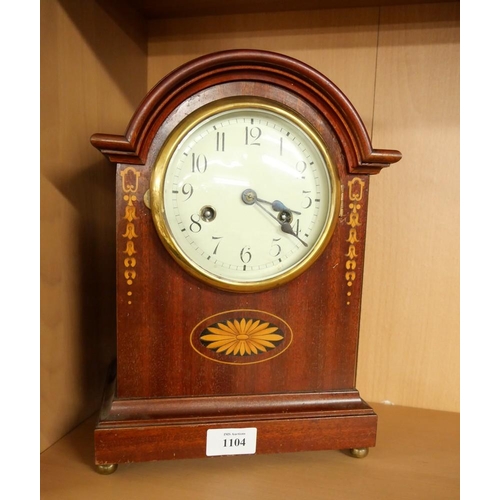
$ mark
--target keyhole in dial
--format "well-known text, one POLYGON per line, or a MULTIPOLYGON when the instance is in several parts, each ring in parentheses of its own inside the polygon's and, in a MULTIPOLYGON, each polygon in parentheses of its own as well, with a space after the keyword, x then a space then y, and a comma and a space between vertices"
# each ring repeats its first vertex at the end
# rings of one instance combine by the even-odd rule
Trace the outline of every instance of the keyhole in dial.
POLYGON ((214 220, 216 216, 216 212, 214 208, 211 206, 205 206, 201 208, 200 212, 200 216, 202 220, 206 222, 210 222, 214 220))

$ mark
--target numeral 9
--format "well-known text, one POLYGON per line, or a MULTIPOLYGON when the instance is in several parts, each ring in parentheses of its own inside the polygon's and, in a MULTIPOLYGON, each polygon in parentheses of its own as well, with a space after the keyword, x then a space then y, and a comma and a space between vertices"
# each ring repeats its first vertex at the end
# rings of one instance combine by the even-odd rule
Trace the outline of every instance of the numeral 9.
POLYGON ((187 197, 183 200, 186 201, 193 195, 194 190, 193 186, 189 183, 185 183, 182 188, 182 193, 187 197))

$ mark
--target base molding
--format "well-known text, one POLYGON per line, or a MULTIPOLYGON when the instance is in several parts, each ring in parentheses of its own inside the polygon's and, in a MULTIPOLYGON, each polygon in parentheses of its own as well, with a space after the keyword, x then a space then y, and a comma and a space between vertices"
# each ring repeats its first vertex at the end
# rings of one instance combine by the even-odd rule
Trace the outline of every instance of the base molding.
POLYGON ((316 393, 299 393, 204 397, 188 397, 119 399, 115 397, 114 384, 110 383, 94 433, 95 443, 95 461, 97 465, 189 458, 201 458, 206 456, 206 438, 208 429, 240 428, 257 427, 257 454, 337 449, 367 448, 375 446, 377 423, 377 415, 371 407, 361 399, 357 389, 316 393))

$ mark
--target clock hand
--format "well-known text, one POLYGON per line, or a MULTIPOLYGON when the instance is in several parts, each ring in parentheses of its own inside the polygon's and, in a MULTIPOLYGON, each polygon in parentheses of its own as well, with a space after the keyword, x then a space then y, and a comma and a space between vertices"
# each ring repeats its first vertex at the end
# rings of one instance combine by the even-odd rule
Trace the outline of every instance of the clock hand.
POLYGON ((269 211, 259 202, 257 198, 255 200, 255 204, 265 211, 267 213, 275 220, 280 224, 281 228, 282 231, 288 234, 295 236, 304 246, 308 247, 308 244, 299 237, 294 231, 292 227, 289 222, 279 220, 274 214, 269 211))
POLYGON ((252 204, 256 202, 256 201, 264 203, 271 205, 274 211, 280 212, 284 211, 290 213, 294 213, 301 216, 301 212, 296 211, 288 208, 282 202, 278 200, 271 202, 257 197, 257 193, 252 189, 246 189, 242 194, 243 201, 247 204, 252 204))
POLYGON ((272 202, 267 201, 260 198, 256 198, 257 201, 266 203, 272 206, 273 210, 279 212, 284 211, 294 213, 301 216, 301 212, 296 211, 288 208, 280 201, 276 200, 272 202))
MULTIPOLYGON (((281 230, 286 233, 294 236, 306 247, 309 245, 299 237, 294 231, 292 227, 288 221, 283 221, 278 218, 271 212, 264 207, 260 202, 256 192, 251 189, 245 189, 242 194, 242 198, 243 202, 249 205, 256 204, 276 221, 280 224, 281 230)), ((282 210, 282 212, 286 212, 286 210, 282 210)))
POLYGON ((280 222, 281 226, 281 230, 286 233, 294 236, 306 247, 308 247, 308 244, 299 237, 294 231, 290 223, 286 222, 280 222))

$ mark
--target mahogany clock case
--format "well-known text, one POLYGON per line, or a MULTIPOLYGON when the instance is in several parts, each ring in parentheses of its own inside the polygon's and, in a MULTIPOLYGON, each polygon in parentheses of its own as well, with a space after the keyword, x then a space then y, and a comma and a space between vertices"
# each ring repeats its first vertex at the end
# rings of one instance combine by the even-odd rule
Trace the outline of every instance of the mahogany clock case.
POLYGON ((186 64, 161 80, 142 101, 124 136, 92 135, 91 142, 116 165, 117 351, 116 374, 112 371, 95 434, 95 464, 102 464, 206 456, 206 430, 233 427, 258 427, 257 453, 371 447, 375 445, 377 416, 355 388, 369 181, 369 177, 402 157, 398 151, 373 149, 363 123, 350 102, 332 82, 311 67, 283 55, 261 51, 237 50, 211 54, 186 64), (165 140, 180 122, 202 106, 217 100, 241 95, 267 99, 294 110, 317 130, 337 168, 341 189, 340 211, 333 236, 320 258, 305 272, 288 283, 266 291, 241 293, 216 289, 185 272, 164 248, 154 226, 148 200, 152 168, 165 140), (262 352, 239 355, 213 351, 201 340, 207 327, 221 324, 243 330, 250 323, 270 324, 282 339, 262 352))

